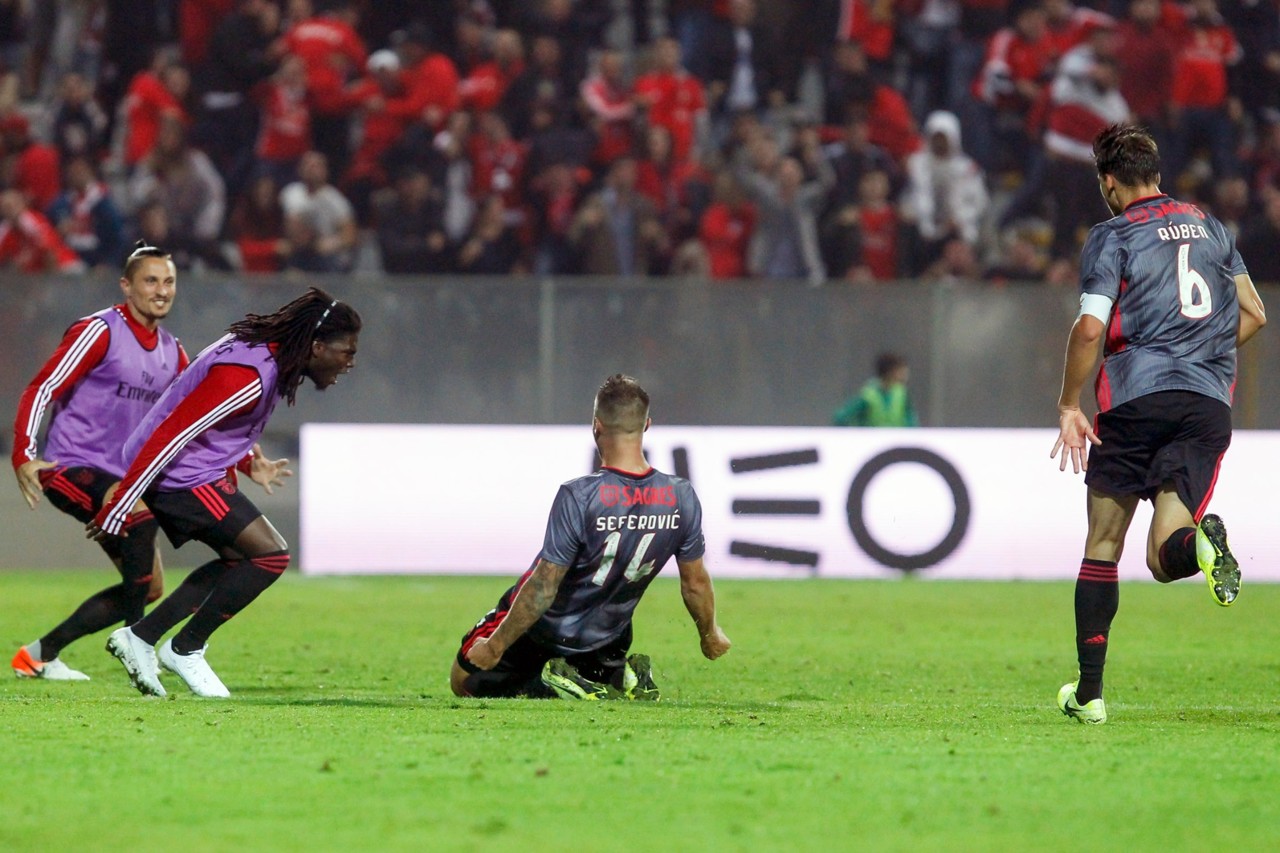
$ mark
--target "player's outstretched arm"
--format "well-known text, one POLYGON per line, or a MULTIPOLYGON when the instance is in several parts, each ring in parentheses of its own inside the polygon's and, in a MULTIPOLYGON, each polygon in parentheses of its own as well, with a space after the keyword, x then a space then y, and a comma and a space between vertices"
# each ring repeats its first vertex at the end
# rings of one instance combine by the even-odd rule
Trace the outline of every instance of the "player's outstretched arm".
POLYGON ((730 649, 732 643, 717 624, 713 584, 701 557, 687 562, 677 560, 680 577, 680 584, 682 599, 698 630, 701 649, 705 657, 711 660, 718 658, 730 649))
POLYGON ((553 604, 568 567, 540 559, 538 563, 516 596, 506 616, 489 637, 477 639, 466 653, 468 661, 481 669, 488 670, 494 667, 508 648, 534 624, 553 604))
POLYGON ((1239 348, 1257 333, 1266 323, 1265 309, 1250 276, 1246 273, 1234 276, 1237 292, 1240 319, 1236 344, 1239 348))
POLYGON ((1069 458, 1075 473, 1087 469, 1087 444, 1101 444, 1088 419, 1080 410, 1080 396, 1084 386, 1098 359, 1105 327, 1102 321, 1089 314, 1082 314, 1077 318, 1070 332, 1066 353, 1063 378, 1058 405, 1060 433, 1051 452, 1051 457, 1057 457, 1061 450, 1060 469, 1064 471, 1069 458))
POLYGON ((50 462, 37 458, 25 462, 14 469, 20 490, 29 507, 33 510, 41 498, 42 490, 39 478, 40 471, 55 467, 57 462, 50 462))
POLYGON ((284 486, 284 478, 293 476, 293 471, 288 468, 289 458, 283 458, 276 460, 270 460, 266 458, 259 444, 255 443, 252 450, 252 457, 249 467, 249 473, 250 479, 261 486, 268 495, 273 494, 273 486, 284 486))

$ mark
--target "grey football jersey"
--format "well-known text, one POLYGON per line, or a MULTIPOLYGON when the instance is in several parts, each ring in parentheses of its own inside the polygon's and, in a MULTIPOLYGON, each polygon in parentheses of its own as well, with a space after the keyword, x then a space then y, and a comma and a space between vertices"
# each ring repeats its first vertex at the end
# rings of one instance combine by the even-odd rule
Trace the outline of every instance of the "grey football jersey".
POLYGON ((1105 339, 1104 360, 1094 385, 1100 410, 1105 411, 1143 395, 1166 390, 1185 390, 1203 394, 1230 405, 1236 370, 1236 337, 1239 321, 1234 275, 1247 273, 1232 236, 1219 221, 1193 205, 1162 195, 1137 200, 1119 215, 1092 227, 1082 253, 1080 288, 1082 293, 1101 294, 1115 301, 1105 339))
POLYGON ((549 516, 541 558, 569 568, 551 608, 530 628, 529 637, 566 655, 597 649, 620 637, 629 627, 632 615, 646 587, 673 555, 686 563, 702 556, 705 550, 699 501, 689 481, 651 469, 642 475, 607 468, 561 485, 549 516))

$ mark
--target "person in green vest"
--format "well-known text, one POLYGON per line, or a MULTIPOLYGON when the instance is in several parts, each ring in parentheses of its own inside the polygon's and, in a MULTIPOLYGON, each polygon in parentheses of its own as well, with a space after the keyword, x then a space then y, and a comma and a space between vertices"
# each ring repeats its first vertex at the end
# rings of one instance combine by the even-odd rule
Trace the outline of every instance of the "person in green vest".
POLYGON ((834 416, 833 423, 837 426, 881 427, 914 427, 919 425, 918 417, 910 398, 907 386, 910 368, 905 359, 896 354, 887 352, 879 355, 876 360, 876 376, 868 380, 856 395, 850 398, 834 416))

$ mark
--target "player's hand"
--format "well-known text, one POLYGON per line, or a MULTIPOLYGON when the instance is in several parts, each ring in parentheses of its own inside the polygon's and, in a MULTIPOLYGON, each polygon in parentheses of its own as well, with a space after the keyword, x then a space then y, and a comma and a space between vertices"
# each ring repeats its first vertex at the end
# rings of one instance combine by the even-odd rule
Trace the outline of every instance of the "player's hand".
POLYGON ((469 662, 483 670, 491 670, 498 664, 502 654, 492 646, 489 638, 478 638, 467 651, 466 657, 469 662))
POLYGON ((1051 458, 1060 456, 1059 471, 1065 471, 1068 459, 1070 459, 1074 473, 1079 474, 1082 470, 1087 471, 1088 461, 1087 456, 1088 444, 1100 445, 1102 443, 1094 431, 1087 417, 1076 407, 1060 407, 1060 434, 1050 454, 1051 458))
POLYGON ((273 494, 273 487, 284 485, 284 478, 293 476, 294 472, 287 467, 289 462, 287 458, 272 460, 266 459, 259 444, 255 443, 253 447, 253 457, 250 467, 250 479, 261 486, 268 495, 273 494))
POLYGON ((20 490, 29 507, 33 510, 41 498, 42 488, 39 479, 39 472, 47 469, 56 467, 57 462, 49 462, 38 458, 25 462, 14 470, 20 490))
POLYGON ((715 660, 730 650, 732 643, 717 624, 705 635, 701 639, 701 651, 708 660, 715 660))

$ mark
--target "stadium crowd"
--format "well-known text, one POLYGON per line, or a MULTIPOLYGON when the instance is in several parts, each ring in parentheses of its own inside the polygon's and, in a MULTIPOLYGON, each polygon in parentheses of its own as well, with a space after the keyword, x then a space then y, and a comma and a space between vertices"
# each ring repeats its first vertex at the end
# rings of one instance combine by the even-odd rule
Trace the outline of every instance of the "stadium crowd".
POLYGON ((1088 144, 1104 125, 1132 117, 1150 127, 1162 147, 1165 189, 1205 206, 1232 229, 1258 281, 1280 281, 1280 253, 1266 251, 1280 236, 1280 2, 1259 0, 537 0, 0 0, 0 265, 29 272, 116 268, 134 238, 171 249, 180 268, 417 273, 687 275, 865 282, 917 277, 1070 282, 1084 230, 1104 216, 1088 144))

